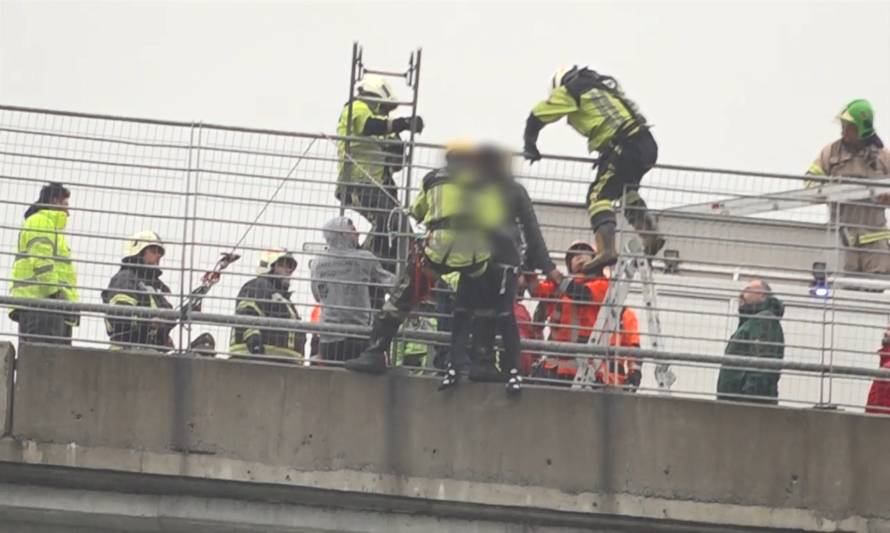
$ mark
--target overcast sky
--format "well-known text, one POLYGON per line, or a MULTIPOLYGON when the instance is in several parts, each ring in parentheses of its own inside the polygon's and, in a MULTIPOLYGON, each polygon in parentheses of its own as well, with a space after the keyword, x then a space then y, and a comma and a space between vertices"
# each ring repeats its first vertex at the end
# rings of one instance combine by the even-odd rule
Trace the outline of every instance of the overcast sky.
MULTIPOLYGON (((228 2, 49 2, 0 0, 0 101, 8 104, 307 131, 332 131, 347 93, 351 41, 363 42, 367 63, 389 68, 404 68, 411 48, 424 47, 420 108, 429 127, 422 138, 440 142, 454 135, 496 139, 519 149, 524 120, 533 104, 545 96, 552 71, 562 63, 581 63, 617 77, 656 127, 662 162, 802 173, 824 144, 836 138, 838 127, 832 119, 848 100, 863 97, 876 104, 878 131, 890 138, 890 94, 890 5, 886 2, 716 2, 574 2, 228 2)), ((584 154, 584 141, 560 124, 544 130, 540 146, 544 152, 584 154)))

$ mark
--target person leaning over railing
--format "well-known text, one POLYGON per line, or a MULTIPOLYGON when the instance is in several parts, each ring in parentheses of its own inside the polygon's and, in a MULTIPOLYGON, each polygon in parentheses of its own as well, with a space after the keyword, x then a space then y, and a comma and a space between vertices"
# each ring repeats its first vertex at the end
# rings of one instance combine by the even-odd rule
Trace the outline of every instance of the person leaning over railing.
MULTIPOLYGON (((297 261, 290 252, 280 248, 263 251, 256 271, 258 276, 244 284, 238 294, 236 305, 236 315, 283 319, 301 320, 299 313, 290 299, 290 279, 297 266, 297 261)), ((273 355, 302 358, 305 348, 306 334, 295 330, 263 329, 254 326, 233 328, 230 347, 230 351, 235 354, 273 355)))
MULTIPOLYGON (((536 278, 530 277, 530 288, 534 297, 544 300, 538 306, 543 306, 545 318, 550 326, 550 340, 559 342, 588 343, 609 288, 609 275, 602 270, 594 274, 584 274, 583 269, 592 259, 596 251, 594 246, 581 240, 570 244, 565 256, 566 269, 574 282, 566 292, 560 293, 556 284, 549 280, 538 283, 536 278)), ((642 378, 639 362, 631 356, 614 356, 601 361, 594 372, 597 383, 634 390, 639 386, 642 378)), ((548 357, 537 362, 533 371, 534 376, 570 381, 574 380, 578 371, 576 357, 548 357)), ((630 308, 623 308, 620 316, 619 331, 609 335, 609 345, 629 348, 640 348, 638 321, 635 313, 630 308)))
POLYGON ((126 308, 143 307, 154 309, 173 309, 167 298, 171 291, 160 278, 163 272, 160 267, 160 262, 165 254, 163 242, 156 232, 148 229, 131 235, 124 244, 124 249, 121 268, 111 279, 108 286, 101 294, 104 303, 122 307, 119 313, 109 313, 105 320, 107 332, 111 342, 111 350, 136 349, 147 349, 165 351, 174 347, 170 334, 176 323, 159 319, 139 318, 127 313, 126 308))
MULTIPOLYGON (((49 183, 41 189, 38 200, 26 210, 24 223, 19 234, 16 257, 12 268, 11 296, 32 299, 56 299, 74 302, 78 300, 76 272, 71 260, 71 252, 63 232, 67 224, 69 214, 68 207, 70 196, 69 190, 59 183, 49 183)), ((10 312, 10 318, 19 324, 20 341, 62 344, 71 344, 72 329, 80 321, 77 315, 59 313, 41 309, 13 308, 10 312)))
MULTIPOLYGON (((854 178, 881 178, 890 176, 890 151, 886 150, 874 127, 874 111, 869 101, 858 99, 848 104, 838 117, 842 127, 840 139, 824 147, 820 154, 810 167, 807 174, 815 176, 832 176, 854 178)), ((890 203, 890 187, 872 201, 866 197, 855 202, 830 205, 831 222, 840 224, 841 239, 845 248, 844 271, 851 272, 890 274, 890 231, 887 227, 885 209, 890 203)), ((823 183, 815 180, 807 183, 807 187, 817 187, 823 183)))
MULTIPOLYGON (((784 313, 784 304, 774 296, 768 283, 762 280, 754 280, 746 286, 739 297, 739 325, 729 341, 725 350, 726 355, 779 359, 784 359, 784 335, 780 321, 784 313)), ((767 371, 738 368, 723 365, 718 376, 717 393, 719 400, 745 401, 772 404, 777 404, 779 373, 774 371, 767 371)))

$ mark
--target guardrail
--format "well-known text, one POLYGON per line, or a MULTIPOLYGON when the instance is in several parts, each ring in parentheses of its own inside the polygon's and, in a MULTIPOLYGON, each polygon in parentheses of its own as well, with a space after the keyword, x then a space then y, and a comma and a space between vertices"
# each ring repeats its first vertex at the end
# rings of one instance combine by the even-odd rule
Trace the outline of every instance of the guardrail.
MULTIPOLYGON (((71 242, 82 303, 99 306, 100 294, 121 263, 121 248, 128 235, 143 229, 155 229, 164 239, 167 253, 162 264, 174 306, 183 304, 199 283, 198 278, 235 244, 244 258, 224 273, 219 284, 204 298, 204 313, 178 317, 185 326, 173 335, 178 347, 187 346, 196 335, 191 323, 201 323, 216 337, 218 352, 226 352, 231 326, 242 323, 233 315, 238 288, 252 277, 260 251, 274 246, 291 249, 300 263, 291 283, 292 299, 305 319, 314 306, 307 263, 324 250, 321 224, 344 209, 334 195, 341 158, 336 136, 0 106, 0 182, 4 191, 0 221, 0 291, 7 295, 21 215, 46 181, 61 181, 71 189, 71 218, 65 232, 71 242)), ((644 181, 643 195, 653 209, 661 210, 669 246, 680 251, 680 272, 657 274, 663 351, 627 351, 644 361, 643 391, 655 390, 651 362, 670 360, 681 377, 670 393, 713 397, 717 369, 728 364, 783 371, 779 398, 783 403, 836 404, 858 409, 863 405, 869 378, 881 377, 875 352, 887 321, 884 294, 834 290, 829 298, 813 298, 808 292, 814 274, 805 261, 820 257, 828 265, 825 282, 882 289, 888 280, 881 275, 867 281, 838 271, 843 252, 822 197, 814 196, 810 207, 746 217, 687 210, 682 206, 745 197, 782 200, 812 177, 660 165, 644 181), (785 360, 776 366, 760 366, 719 355, 735 326, 734 298, 745 278, 768 277, 789 308, 782 322, 786 329, 785 360), (781 265, 781 258, 798 252, 803 259, 796 265, 781 265), (787 236, 807 234, 809 241, 791 239, 787 236), (764 261, 764 253, 779 260, 764 261), (858 369, 856 374, 836 369, 858 369)), ((593 237, 582 210, 572 206, 582 202, 592 175, 590 158, 548 156, 533 167, 516 165, 517 176, 540 206, 539 214, 551 252, 558 264, 572 239, 593 237)), ((76 343, 107 344, 102 307, 83 307, 86 314, 74 336, 76 343)), ((418 142, 412 166, 421 172, 441 164, 443 146, 418 142)), ((527 343, 527 349, 550 355, 598 354, 597 347, 527 343)), ((0 336, 16 337, 16 326, 5 315, 0 318, 0 336)), ((363 232, 374 233, 369 222, 349 208, 345 210, 363 232)), ((400 186, 397 172, 393 187, 402 204, 415 193, 400 186)), ((425 337, 406 330, 405 338, 442 344, 443 335, 425 337)), ((424 310, 420 316, 446 322, 447 313, 424 310)), ((320 331, 300 320, 288 328, 311 333, 320 331)), ((630 306, 641 311, 638 285, 631 294, 630 306)), ((824 184, 845 183, 862 184, 861 180, 816 179, 824 184)), ((407 238, 403 232, 375 232, 381 237, 407 238)), ((407 161, 383 160, 382 166, 399 166, 407 161)), ((540 303, 527 297, 522 301, 529 309, 540 303)), ((869 197, 845 202, 872 205, 869 197)), ((384 264, 398 263, 402 256, 382 260, 384 264)), ((387 209, 370 207, 369 213, 388 213, 387 209)), ((659 258, 655 268, 662 271, 667 264, 659 258)))

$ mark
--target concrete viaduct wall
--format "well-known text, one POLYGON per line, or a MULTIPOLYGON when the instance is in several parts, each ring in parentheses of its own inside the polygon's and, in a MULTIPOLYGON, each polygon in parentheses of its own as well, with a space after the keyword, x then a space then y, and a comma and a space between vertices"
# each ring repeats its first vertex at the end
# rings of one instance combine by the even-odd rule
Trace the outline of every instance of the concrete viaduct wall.
POLYGON ((533 509, 593 516, 606 515, 763 528, 832 531, 890 531, 890 419, 812 410, 722 404, 711 401, 613 393, 579 393, 566 390, 526 389, 519 398, 508 398, 500 386, 467 384, 447 393, 437 393, 435 380, 396 373, 378 378, 331 369, 311 369, 268 364, 26 345, 18 356, 10 417, 11 354, 0 349, 0 366, 6 374, 0 384, 0 418, 6 431, 0 443, 0 461, 268 484, 514 508, 519 513, 533 509))

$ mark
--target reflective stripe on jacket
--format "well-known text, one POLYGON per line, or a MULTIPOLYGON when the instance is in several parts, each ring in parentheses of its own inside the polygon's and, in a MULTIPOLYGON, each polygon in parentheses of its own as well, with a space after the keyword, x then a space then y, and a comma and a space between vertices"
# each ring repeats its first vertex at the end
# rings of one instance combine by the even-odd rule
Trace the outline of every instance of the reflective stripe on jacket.
MULTIPOLYGON (((70 249, 62 231, 67 223, 67 214, 63 211, 48 209, 41 209, 26 219, 19 234, 16 256, 13 265, 10 295, 15 297, 40 299, 54 297, 74 302, 78 301, 76 272, 72 263, 70 249)), ((9 315, 16 313, 14 308, 9 315)))
MULTIPOLYGON (((827 176, 865 179, 870 178, 881 178, 890 176, 890 151, 871 144, 856 150, 850 149, 841 139, 824 147, 820 154, 808 169, 808 174, 816 176, 827 176)), ((866 245, 882 240, 890 239, 884 205, 874 204, 868 198, 854 202, 829 205, 831 222, 841 224, 846 246, 866 245)), ((807 182, 808 187, 819 186, 820 182, 807 182)), ((881 193, 890 193, 890 189, 877 191, 881 193)))
POLYGON ((548 99, 540 102, 532 109, 532 114, 545 124, 555 122, 566 116, 569 125, 588 140, 588 148, 590 152, 603 150, 620 130, 626 135, 632 135, 645 125, 645 118, 640 114, 636 104, 627 98, 619 87, 611 91, 604 88, 592 77, 582 73, 573 80, 552 90, 548 99))
POLYGON ((343 183, 368 183, 369 178, 378 183, 384 183, 387 176, 400 169, 401 161, 401 148, 399 144, 380 142, 385 140, 394 141, 398 140, 398 136, 393 134, 379 135, 364 135, 365 125, 371 117, 384 121, 388 120, 386 116, 377 114, 373 108, 379 107, 375 104, 370 105, 362 100, 354 100, 352 106, 352 128, 348 128, 349 120, 349 105, 344 106, 339 119, 337 131, 338 136, 363 137, 348 142, 350 156, 357 164, 352 163, 346 156, 347 141, 343 140, 338 141, 339 170, 338 190, 343 183))
MULTIPOLYGON (((587 343, 598 318, 599 311, 608 291, 609 281, 606 277, 586 278, 579 276, 574 280, 584 285, 591 295, 590 301, 577 301, 564 294, 560 295, 557 302, 546 302, 548 321, 551 329, 550 341, 587 343)), ((604 360, 599 364, 596 374, 598 381, 608 384, 623 384, 630 371, 638 367, 636 359, 628 357, 614 357, 609 360, 609 367, 604 360)), ((610 346, 639 347, 640 343, 638 320, 636 314, 626 307, 622 312, 618 331, 610 336, 610 346)), ((577 363, 575 358, 567 357, 547 358, 544 364, 545 368, 555 368, 559 377, 572 380, 577 372, 577 363)), ((540 283, 532 295, 538 298, 553 298, 556 293, 557 285, 549 280, 540 283)))
MULTIPOLYGON (((271 318, 301 320, 294 304, 290 300, 290 293, 283 288, 280 281, 268 276, 260 276, 247 282, 239 292, 236 305, 236 315, 242 315, 271 318)), ((301 358, 305 347, 306 334, 293 330, 273 329, 250 326, 233 328, 230 346, 230 351, 236 353, 249 353, 246 342, 251 337, 259 335, 266 355, 282 355, 301 358)))
POLYGON ((105 318, 106 330, 112 345, 112 349, 122 349, 134 345, 162 347, 170 347, 169 333, 175 327, 175 323, 169 323, 158 329, 158 322, 145 318, 139 318, 127 313, 126 307, 145 307, 155 309, 173 309, 167 298, 171 291, 160 279, 162 270, 135 263, 126 263, 112 278, 101 296, 104 303, 122 307, 121 312, 109 313, 105 318))
POLYGON ((487 262, 492 254, 491 237, 492 233, 503 226, 509 217, 505 187, 500 183, 467 169, 452 169, 444 168, 428 173, 424 178, 421 190, 411 207, 411 215, 427 227, 428 234, 424 252, 430 263, 451 269, 469 271, 487 262))

